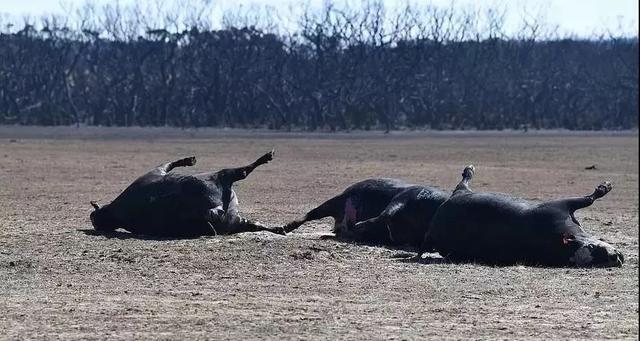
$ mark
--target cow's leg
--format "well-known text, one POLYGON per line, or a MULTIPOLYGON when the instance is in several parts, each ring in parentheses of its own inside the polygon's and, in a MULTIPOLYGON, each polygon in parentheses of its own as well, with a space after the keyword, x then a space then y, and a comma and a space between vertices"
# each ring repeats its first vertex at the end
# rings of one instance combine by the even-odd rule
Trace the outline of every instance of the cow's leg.
POLYGON ((205 217, 209 230, 209 234, 214 236, 219 234, 215 226, 222 226, 225 222, 224 223, 225 217, 225 213, 221 206, 219 206, 212 209, 209 209, 206 214, 205 217))
POLYGON ((358 242, 382 244, 387 244, 395 242, 389 228, 390 217, 384 213, 378 216, 364 221, 356 223, 353 228, 346 232, 346 236, 358 242))
POLYGON ((305 217, 300 218, 290 222, 286 224, 283 228, 287 233, 293 231, 298 228, 306 222, 310 221, 315 219, 308 219, 306 215, 305 217))
POLYGON ((470 165, 464 168, 462 175, 462 179, 458 185, 456 187, 453 192, 453 194, 454 194, 459 191, 464 191, 471 192, 471 189, 469 187, 469 183, 471 179, 472 179, 475 172, 475 167, 472 165, 470 165))
POLYGON ((196 160, 195 155, 191 157, 185 158, 162 164, 156 167, 155 171, 159 173, 161 175, 163 175, 178 167, 183 167, 192 166, 196 164, 196 160))
POLYGON ((365 229, 369 226, 374 225, 381 223, 386 223, 386 221, 388 217, 381 214, 381 215, 362 221, 355 223, 354 228, 355 229, 365 229))
POLYGON ((243 167, 224 169, 216 173, 224 182, 230 185, 237 181, 245 179, 254 169, 263 164, 265 164, 272 160, 274 155, 274 151, 272 150, 259 158, 251 164, 243 167))
POLYGON ((267 163, 273 159, 274 149, 262 156, 250 165, 244 167, 223 169, 214 173, 208 173, 204 175, 208 180, 215 180, 221 188, 222 192, 223 208, 226 212, 234 199, 235 195, 232 189, 233 183, 245 179, 254 169, 263 164, 267 163))
POLYGON ((422 242, 418 248, 418 250, 417 255, 413 258, 418 261, 422 259, 422 255, 425 253, 430 252, 434 252, 436 251, 433 243, 431 235, 433 230, 432 229, 428 229, 423 238, 422 242))
POLYGON ((613 187, 610 181, 605 181, 597 186, 593 193, 589 195, 582 197, 568 198, 552 201, 542 205, 547 206, 557 207, 572 212, 587 207, 591 205, 598 199, 604 196, 613 189, 613 187))
POLYGON ((234 215, 226 214, 224 224, 228 227, 228 233, 254 232, 265 231, 277 234, 285 235, 286 233, 282 227, 278 227, 272 228, 265 226, 258 222, 254 222, 244 218, 238 215, 234 215))
MULTIPOLYGON (((469 186, 469 181, 473 178, 475 171, 475 167, 472 165, 468 165, 463 171, 462 175, 462 179, 453 191, 452 196, 458 193, 465 193, 472 192, 469 186)), ((427 252, 431 252, 435 251, 433 244, 431 240, 431 236, 432 230, 428 230, 424 237, 418 252, 414 259, 416 260, 420 260, 423 254, 427 252)))
MULTIPOLYGON (((378 216, 356 223, 354 227, 356 229, 365 229, 370 228, 374 226, 384 225, 386 227, 392 220, 396 216, 405 208, 405 204, 396 200, 392 200, 382 212, 378 216)), ((391 235, 390 234, 390 238, 393 239, 391 235)))
MULTIPOLYGON (((161 164, 151 170, 134 181, 125 191, 145 185, 153 182, 160 179, 166 175, 170 171, 177 167, 182 167, 191 166, 195 165, 196 161, 196 157, 190 157, 186 158, 180 159, 174 161, 161 164)), ((95 209, 96 206, 92 204, 95 209)))
POLYGON ((342 195, 338 196, 330 199, 325 202, 319 206, 313 209, 300 218, 292 221, 284 226, 284 230, 287 232, 293 231, 306 222, 320 219, 331 216, 335 218, 338 212, 337 211, 341 209, 341 206, 344 207, 344 199, 342 195))
POLYGON ((211 229, 212 234, 216 235, 219 234, 230 234, 244 232, 251 232, 266 231, 283 235, 285 234, 284 229, 280 227, 270 228, 257 222, 253 222, 240 216, 234 211, 225 212, 220 205, 218 207, 208 210, 206 217, 208 223, 211 229))
POLYGON ((384 213, 377 216, 363 221, 357 222, 351 230, 355 235, 363 235, 361 236, 374 233, 371 231, 378 231, 384 229, 385 234, 389 234, 389 238, 393 241, 391 236, 388 230, 388 223, 390 217, 384 213))

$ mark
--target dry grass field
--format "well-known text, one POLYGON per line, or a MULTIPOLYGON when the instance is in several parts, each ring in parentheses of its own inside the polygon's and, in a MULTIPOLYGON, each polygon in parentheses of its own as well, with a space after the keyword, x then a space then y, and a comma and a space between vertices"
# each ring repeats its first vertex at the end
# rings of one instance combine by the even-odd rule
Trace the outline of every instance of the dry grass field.
POLYGON ((638 132, 610 134, 549 132, 457 133, 414 133, 290 134, 219 130, 129 129, 0 127, 0 339, 428 339, 523 339, 527 338, 638 339, 638 132), (344 243, 319 238, 329 233, 333 222, 328 219, 310 223, 287 236, 255 233, 184 240, 144 240, 122 233, 110 237, 90 234, 89 200, 110 201, 136 177, 158 163, 193 154, 199 158, 193 172, 247 164, 273 147, 277 150, 274 161, 258 169, 236 187, 244 215, 270 225, 284 224, 360 179, 382 176, 453 189, 464 166, 471 163, 478 168, 472 185, 475 190, 506 192, 536 201, 590 193, 601 180, 610 179, 616 187, 608 196, 576 214, 587 230, 606 239, 624 252, 627 261, 622 268, 601 269, 545 268, 522 266, 494 267, 477 264, 420 264, 399 260, 395 250, 344 243), (596 164, 595 171, 584 168, 596 164))

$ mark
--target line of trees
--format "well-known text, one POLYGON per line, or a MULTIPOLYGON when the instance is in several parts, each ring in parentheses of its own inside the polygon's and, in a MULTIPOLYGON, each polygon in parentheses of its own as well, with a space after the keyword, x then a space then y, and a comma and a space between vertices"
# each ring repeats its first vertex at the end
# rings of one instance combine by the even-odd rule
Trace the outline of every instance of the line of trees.
POLYGON ((161 21, 138 7, 106 6, 99 9, 89 4, 66 18, 53 16, 15 26, 3 22, 0 37, 0 124, 46 125, 171 126, 192 127, 211 126, 322 130, 424 128, 439 129, 510 129, 535 128, 600 129, 638 128, 638 38, 606 35, 590 39, 562 38, 539 17, 524 18, 520 32, 507 38, 503 11, 492 9, 484 12, 411 5, 389 12, 381 2, 372 1, 356 8, 326 6, 320 11, 307 10, 293 26, 283 30, 274 28, 274 15, 236 12, 225 15, 223 28, 214 29, 206 18, 208 3, 178 15, 165 15, 161 21))

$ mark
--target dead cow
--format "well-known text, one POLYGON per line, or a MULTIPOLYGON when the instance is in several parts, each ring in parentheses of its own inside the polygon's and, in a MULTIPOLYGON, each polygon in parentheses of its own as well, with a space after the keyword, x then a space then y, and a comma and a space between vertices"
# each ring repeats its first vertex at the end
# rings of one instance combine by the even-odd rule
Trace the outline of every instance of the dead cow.
POLYGON ((402 246, 409 244, 419 246, 425 233, 432 215, 440 204, 445 201, 448 195, 440 190, 430 187, 411 185, 397 179, 379 178, 365 180, 352 185, 340 194, 328 200, 302 217, 287 224, 284 228, 287 232, 293 231, 305 222, 330 217, 334 217, 334 226, 333 231, 336 235, 340 239, 375 245, 402 246))
POLYGON ((233 183, 246 178, 255 168, 272 160, 273 150, 261 157, 253 163, 245 167, 225 169, 219 171, 192 175, 175 172, 171 172, 174 168, 192 166, 196 163, 195 157, 185 158, 160 165, 136 180, 109 204, 100 207, 92 201, 95 210, 89 216, 95 229, 101 231, 111 231, 121 228, 136 234, 166 237, 194 237, 205 235, 228 234, 253 231, 267 231, 281 234, 285 232, 280 228, 270 228, 243 218, 238 213, 238 198, 232 188, 233 183))
POLYGON ((558 266, 601 267, 622 266, 624 259, 623 255, 606 242, 595 238, 583 230, 573 212, 592 205, 594 201, 606 195, 612 188, 611 183, 605 182, 599 185, 592 194, 583 197, 567 198, 536 204, 500 193, 475 193, 468 187, 476 169, 471 165, 464 169, 461 182, 457 186, 449 199, 440 206, 425 237, 421 252, 438 251, 441 255, 454 261, 477 261, 498 264, 525 263, 523 264, 558 266))

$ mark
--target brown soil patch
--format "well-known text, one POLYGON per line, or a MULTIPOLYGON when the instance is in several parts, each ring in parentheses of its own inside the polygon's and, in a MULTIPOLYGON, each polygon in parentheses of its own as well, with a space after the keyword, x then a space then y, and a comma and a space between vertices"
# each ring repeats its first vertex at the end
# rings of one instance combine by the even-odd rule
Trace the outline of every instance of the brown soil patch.
POLYGON ((67 130, 3 127, 0 135, 0 338, 123 339, 291 339, 560 338, 638 338, 638 134, 499 133, 382 135, 374 134, 296 136, 209 131, 203 134, 176 130, 164 134, 152 129, 111 129, 67 130), (183 240, 146 240, 88 235, 90 200, 110 201, 137 176, 156 164, 182 156, 198 155, 195 172, 245 164, 275 146, 276 158, 237 186, 242 213, 269 225, 284 224, 360 179, 380 176, 395 177, 451 189, 464 166, 472 162, 478 168, 473 185, 476 190, 507 192, 536 201, 589 193, 601 180, 610 179, 616 186, 609 195, 578 214, 587 230, 608 240, 624 252, 627 262, 621 269, 553 269, 518 266, 495 267, 473 264, 414 264, 396 259, 397 251, 319 239, 330 232, 330 219, 308 224, 286 237, 262 233, 183 240))

